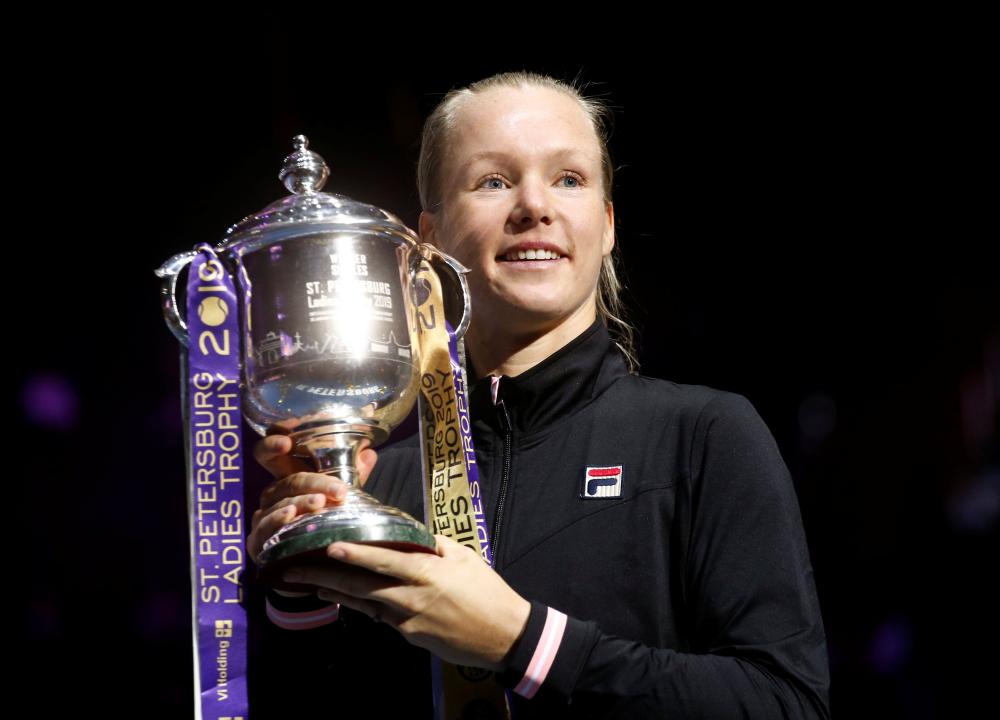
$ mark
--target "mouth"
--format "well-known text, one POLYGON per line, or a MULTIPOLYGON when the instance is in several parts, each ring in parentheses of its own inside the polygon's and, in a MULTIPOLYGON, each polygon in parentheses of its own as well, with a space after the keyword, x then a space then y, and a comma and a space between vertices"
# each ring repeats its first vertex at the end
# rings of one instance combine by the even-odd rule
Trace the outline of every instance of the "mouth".
POLYGON ((528 249, 512 250, 504 254, 497 257, 497 261, 510 262, 549 262, 562 260, 565 256, 554 250, 537 248, 539 249, 528 249))

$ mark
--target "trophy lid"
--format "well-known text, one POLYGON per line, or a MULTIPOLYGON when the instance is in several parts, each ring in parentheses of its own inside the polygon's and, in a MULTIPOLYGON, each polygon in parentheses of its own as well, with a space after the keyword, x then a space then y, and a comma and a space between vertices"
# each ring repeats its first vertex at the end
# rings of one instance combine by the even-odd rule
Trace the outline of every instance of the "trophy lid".
MULTIPOLYGON (((259 240, 260 236, 284 228, 292 229, 291 225, 313 225, 318 223, 351 226, 371 225, 400 235, 418 244, 419 238, 397 216, 381 208, 354 200, 344 195, 320 192, 329 175, 329 169, 322 157, 308 148, 309 141, 303 134, 293 137, 294 151, 284 159, 279 178, 292 194, 273 203, 228 228, 219 247, 232 247, 251 237, 259 240)), ((253 242, 255 248, 259 243, 253 242)))

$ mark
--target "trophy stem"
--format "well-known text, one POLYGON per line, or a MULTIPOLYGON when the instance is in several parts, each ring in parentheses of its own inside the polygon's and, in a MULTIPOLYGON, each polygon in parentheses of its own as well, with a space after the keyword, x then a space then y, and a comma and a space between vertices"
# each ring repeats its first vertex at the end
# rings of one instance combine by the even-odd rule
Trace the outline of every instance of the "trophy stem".
POLYGON ((317 453, 319 472, 337 476, 349 486, 359 486, 359 477, 357 467, 358 458, 362 438, 358 438, 350 447, 342 448, 321 449, 317 453))
POLYGON ((296 445, 292 455, 313 462, 317 472, 337 476, 349 486, 360 488, 358 468, 358 458, 365 440, 372 446, 380 443, 388 435, 384 429, 376 425, 359 421, 349 422, 327 423, 302 429, 289 435, 296 445))
POLYGON ((313 459, 319 472, 339 477, 344 482, 349 486, 360 487, 358 468, 358 458, 363 440, 371 438, 363 434, 344 432, 331 436, 332 446, 306 447, 313 459))

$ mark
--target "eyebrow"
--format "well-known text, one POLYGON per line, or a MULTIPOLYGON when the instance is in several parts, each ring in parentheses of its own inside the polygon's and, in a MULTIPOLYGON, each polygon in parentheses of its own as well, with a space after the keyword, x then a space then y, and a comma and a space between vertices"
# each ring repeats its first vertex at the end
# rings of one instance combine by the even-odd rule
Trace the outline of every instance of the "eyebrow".
MULTIPOLYGON (((579 155, 589 159, 589 154, 584 151, 577 148, 567 147, 553 149, 544 156, 546 158, 556 158, 565 157, 573 155, 579 155)), ((467 161, 468 164, 484 159, 509 159, 513 156, 501 151, 483 151, 473 154, 467 161)))

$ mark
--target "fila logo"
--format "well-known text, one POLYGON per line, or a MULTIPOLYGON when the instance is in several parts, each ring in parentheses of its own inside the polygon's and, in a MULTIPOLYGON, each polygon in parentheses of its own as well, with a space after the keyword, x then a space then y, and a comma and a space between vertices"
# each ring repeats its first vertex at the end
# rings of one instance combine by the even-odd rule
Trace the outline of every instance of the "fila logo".
POLYGON ((587 499, 621 497, 622 465, 616 466, 588 466, 585 472, 581 497, 587 499))

